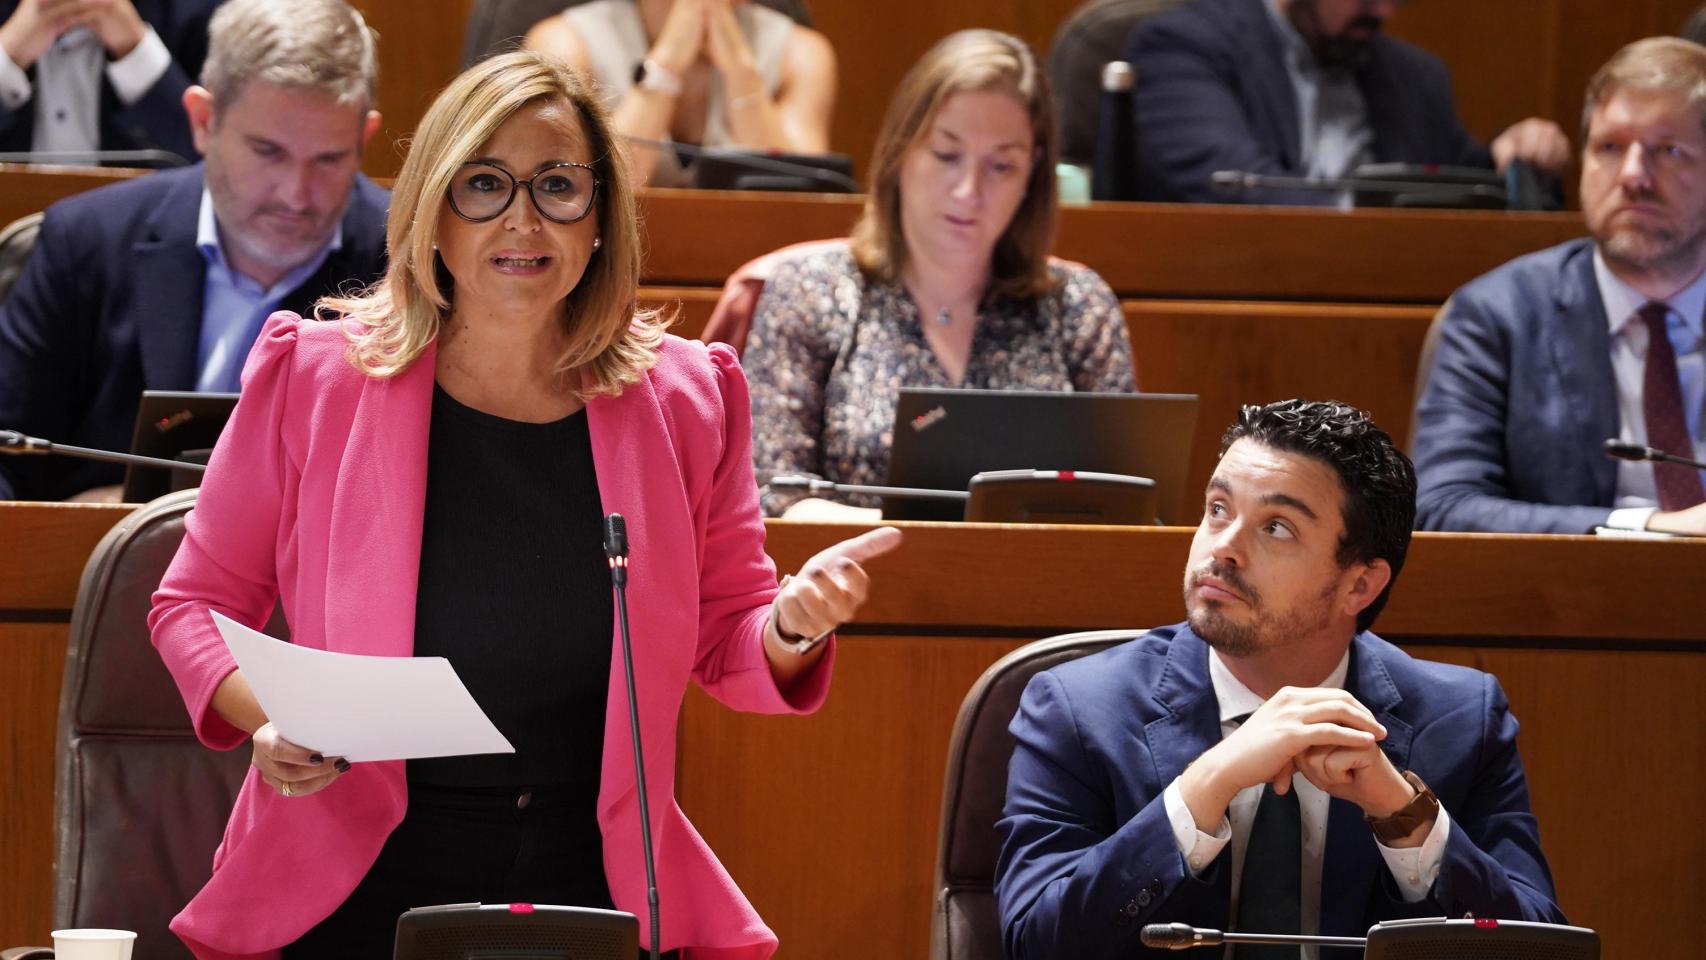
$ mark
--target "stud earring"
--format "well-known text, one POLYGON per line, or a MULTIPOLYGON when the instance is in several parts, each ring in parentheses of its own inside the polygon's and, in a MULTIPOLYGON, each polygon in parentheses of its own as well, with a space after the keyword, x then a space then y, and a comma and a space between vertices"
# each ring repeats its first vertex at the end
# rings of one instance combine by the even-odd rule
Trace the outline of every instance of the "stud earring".
POLYGON ((592 245, 592 249, 596 251, 601 247, 602 239, 601 237, 595 237, 592 245))

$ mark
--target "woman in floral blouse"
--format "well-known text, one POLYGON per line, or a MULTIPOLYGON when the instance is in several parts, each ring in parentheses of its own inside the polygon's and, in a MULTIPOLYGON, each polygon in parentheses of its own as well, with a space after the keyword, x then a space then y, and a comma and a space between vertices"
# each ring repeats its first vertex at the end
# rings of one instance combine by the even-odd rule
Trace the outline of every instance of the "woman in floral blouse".
MULTIPOLYGON (((991 30, 965 30, 943 39, 908 73, 887 112, 871 165, 874 181, 852 238, 778 265, 757 304, 743 359, 753 399, 755 467, 761 484, 777 474, 802 474, 847 483, 885 483, 895 407, 901 387, 1123 392, 1136 390, 1130 348, 1118 301, 1106 283, 1088 267, 1048 258, 1056 224, 1057 129, 1046 79, 1023 40, 991 30)), ((843 504, 775 489, 764 494, 765 513, 800 518, 868 518, 876 501, 848 496, 843 504)))

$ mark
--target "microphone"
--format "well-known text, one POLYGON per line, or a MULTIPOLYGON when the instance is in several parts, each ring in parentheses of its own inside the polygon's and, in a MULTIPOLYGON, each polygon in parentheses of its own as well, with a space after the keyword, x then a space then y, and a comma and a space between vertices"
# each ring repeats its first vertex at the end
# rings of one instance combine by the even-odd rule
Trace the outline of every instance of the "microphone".
POLYGON ((711 159, 757 171, 766 172, 822 185, 829 192, 860 193, 861 189, 855 180, 840 172, 767 155, 762 152, 739 148, 713 147, 622 134, 621 139, 628 143, 665 150, 672 150, 690 159, 711 159))
POLYGON ((1368 194, 1381 194, 1420 200, 1435 206, 1449 205, 1504 208, 1507 204, 1507 192, 1499 186, 1448 181, 1377 179, 1356 176, 1318 179, 1230 170, 1223 170, 1212 173, 1211 181, 1216 190, 1225 193, 1239 193, 1268 189, 1329 193, 1350 192, 1368 194))
POLYGON ((659 960, 660 912, 642 745, 626 593, 629 548, 624 517, 618 513, 611 513, 605 518, 603 545, 610 566, 618 613, 638 795, 650 924, 650 960, 659 960))
POLYGON ((1659 449, 1628 442, 1613 438, 1606 438, 1603 443, 1604 450, 1609 457, 1634 461, 1646 461, 1670 463, 1706 470, 1706 463, 1674 455, 1659 449))
POLYGON ((205 472, 206 465, 177 460, 173 460, 59 444, 40 438, 29 436, 15 430, 0 430, 0 454, 23 455, 62 455, 80 459, 111 462, 142 467, 189 471, 197 473, 205 472))
POLYGON ((1145 947, 1177 951, 1231 943, 1332 946, 1337 947, 1364 947, 1367 943, 1367 937, 1353 937, 1236 933, 1207 928, 1198 928, 1184 923, 1146 924, 1140 931, 1140 940, 1145 947))
POLYGON ((0 152, 0 163, 11 164, 67 165, 107 165, 152 168, 169 168, 187 166, 190 161, 172 151, 151 148, 134 150, 55 151, 26 151, 0 152))
POLYGON ((814 494, 828 492, 860 494, 885 497, 965 502, 970 497, 967 491, 860 484, 844 484, 798 475, 772 476, 768 486, 780 489, 802 489, 814 494))

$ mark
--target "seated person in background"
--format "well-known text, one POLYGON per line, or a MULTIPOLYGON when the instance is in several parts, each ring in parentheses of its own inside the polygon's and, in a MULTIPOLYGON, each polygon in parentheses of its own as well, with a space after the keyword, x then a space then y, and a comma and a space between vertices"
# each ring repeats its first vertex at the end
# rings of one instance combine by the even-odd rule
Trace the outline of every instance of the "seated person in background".
MULTIPOLYGON (((778 474, 802 474, 851 484, 885 483, 897 393, 902 386, 1113 392, 1136 390, 1130 348, 1120 305, 1103 279, 1085 266, 1049 260, 1058 211, 1055 182, 1057 135, 1048 83, 1023 40, 989 30, 966 30, 939 41, 907 74, 887 110, 871 162, 872 185, 852 240, 777 266, 756 306, 742 363, 752 379, 755 463, 761 484, 778 474)), ((848 515, 846 506, 774 490, 763 498, 767 514, 796 517, 848 515)))
POLYGON ((1684 466, 1611 460, 1602 449, 1604 439, 1617 438, 1693 459, 1706 458, 1706 350, 1701 341, 1706 298, 1706 47, 1675 38, 1653 38, 1626 46, 1601 68, 1587 86, 1580 198, 1591 236, 1513 260, 1458 290, 1442 310, 1433 365, 1417 407, 1414 446, 1420 481, 1418 520, 1422 529, 1582 534, 1598 525, 1706 534, 1701 474, 1684 466))
MULTIPOLYGON (((387 193, 359 174, 365 144, 380 122, 373 107, 377 65, 373 38, 360 14, 340 0, 231 0, 214 15, 203 83, 184 92, 183 105, 206 164, 151 175, 89 191, 49 207, 27 266, 0 312, 0 426, 59 442, 111 450, 128 450, 142 390, 236 391, 242 364, 266 316, 280 307, 306 310, 319 296, 374 281, 383 271, 387 193)), ((61 499, 120 480, 122 467, 56 457, 0 457, 0 499, 61 499)), ((90 496, 116 500, 116 487, 90 496)))
MULTIPOLYGON (((575 69, 589 72, 598 80, 618 131, 625 136, 698 145, 790 153, 826 153, 836 88, 835 54, 826 37, 779 12, 744 0, 591 0, 537 24, 526 36, 525 46, 561 56, 575 69)), ((628 167, 639 185, 686 186, 692 182, 691 167, 674 151, 635 143, 627 144, 628 167)))
POLYGON ((161 148, 193 160, 198 154, 180 102, 207 53, 209 19, 220 0, 106 0, 96 3, 73 0, 0 0, 0 129, 0 151, 83 151, 161 148))
MULTIPOLYGON (((1009 772, 995 887, 1007 955, 1013 959, 1157 957, 1139 943, 1142 925, 1174 922, 1247 932, 1359 936, 1379 920, 1442 915, 1561 922, 1515 742, 1518 727, 1496 678, 1473 669, 1417 660, 1369 632, 1406 558, 1415 500, 1415 476, 1409 461, 1363 412, 1342 404, 1291 400, 1243 410, 1225 436, 1183 578, 1188 622, 1157 629, 1130 643, 1041 672, 1029 682, 1010 728, 1017 741, 1009 772)), ((1299 948, 1238 946, 1237 958, 1298 958, 1299 948)))
POLYGON ((1136 70, 1135 103, 1139 185, 1142 199, 1195 202, 1337 203, 1338 193, 1327 191, 1252 191, 1222 194, 1211 185, 1212 174, 1222 170, 1323 179, 1342 177, 1367 162, 1431 163, 1504 169, 1515 158, 1557 175, 1569 162, 1568 138, 1554 122, 1533 117, 1511 126, 1494 140, 1490 152, 1466 132, 1457 116, 1446 67, 1431 54, 1380 32, 1400 0, 1196 0, 1150 18, 1133 33, 1127 57, 1136 70))
POLYGON ((869 589, 860 561, 896 546, 900 532, 885 527, 825 549, 778 587, 750 472, 748 396, 734 351, 668 336, 657 312, 635 309, 641 253, 635 203, 616 138, 588 80, 553 58, 517 51, 483 61, 452 82, 427 110, 396 182, 390 272, 365 294, 321 301, 322 322, 275 314, 248 362, 244 394, 216 452, 150 616, 153 640, 178 683, 203 742, 226 750, 249 744, 253 757, 211 879, 171 924, 202 959, 282 954, 283 960, 377 960, 390 956, 398 915, 413 905, 536 902, 648 912, 626 679, 601 532, 607 510, 626 515, 636 558, 630 577, 636 676, 661 905, 661 948, 690 957, 768 958, 777 942, 674 802, 675 730, 689 681, 735 708, 770 713, 809 713, 827 696, 835 645, 824 634, 853 617, 869 589), (515 749, 514 753, 352 764, 285 740, 256 699, 209 617, 212 608, 258 628, 282 602, 296 644, 351 654, 445 656, 515 749))

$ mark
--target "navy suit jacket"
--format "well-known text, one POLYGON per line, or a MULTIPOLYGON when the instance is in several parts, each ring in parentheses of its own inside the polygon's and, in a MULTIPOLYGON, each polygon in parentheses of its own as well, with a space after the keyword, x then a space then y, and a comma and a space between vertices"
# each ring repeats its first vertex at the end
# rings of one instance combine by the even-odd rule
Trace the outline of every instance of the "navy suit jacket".
MULTIPOLYGON (((196 382, 206 263, 195 242, 203 185, 203 167, 195 166, 152 174, 73 196, 48 208, 34 250, 9 298, 0 307, 0 429, 13 429, 61 443, 128 451, 142 390, 194 390, 196 382)), ((343 248, 331 252, 315 274, 285 297, 279 308, 306 313, 319 296, 377 280, 383 274, 387 192, 359 175, 343 219, 343 248)), ((55 457, 0 457, 0 499, 60 499, 89 488, 121 481, 122 467, 55 457)))
MULTIPOLYGON (((1144 924, 1178 922, 1219 929, 1228 927, 1231 845, 1198 877, 1192 876, 1174 838, 1162 793, 1186 766, 1221 739, 1219 709, 1208 672, 1208 646, 1183 623, 1038 674, 1028 685, 1010 729, 1017 741, 1010 768, 995 889, 1009 958, 1127 958, 1163 955, 1140 946, 1139 931, 1144 924)), ((1359 936, 1381 919, 1449 915, 1562 922, 1515 745, 1517 724, 1495 678, 1478 670, 1417 660, 1365 631, 1352 641, 1346 686, 1389 731, 1382 746, 1397 768, 1414 770, 1434 791, 1453 822, 1441 870, 1426 898, 1404 903, 1358 807, 1344 800, 1331 800, 1322 875, 1320 934, 1359 936)))
MULTIPOLYGON (((172 55, 172 65, 139 100, 127 106, 120 101, 103 74, 101 89, 100 150, 160 148, 194 161, 198 156, 181 99, 186 88, 197 81, 208 49, 208 21, 221 0, 132 0, 141 18, 152 26, 172 55)), ((13 112, 0 105, 0 151, 31 151, 36 106, 32 100, 13 112)), ((18 0, 0 0, 0 23, 12 16, 19 4, 18 0)), ((26 72, 35 85, 36 81, 34 64, 26 72)))
POLYGON ((1615 497, 1617 463, 1602 452, 1604 438, 1618 436, 1620 428, 1615 376, 1611 366, 1609 326, 1593 267, 1593 241, 1583 238, 1516 259, 1462 287, 1442 309, 1438 343, 1431 371, 1418 405, 1413 443, 1418 479, 1418 528, 1432 530, 1582 534, 1607 520, 1615 497))
MULTIPOLYGON (((1132 34, 1126 57, 1135 68, 1134 102, 1140 199, 1160 201, 1330 203, 1334 196, 1321 192, 1261 190, 1226 195, 1213 189, 1210 177, 1219 169, 1304 177, 1308 169, 1300 162, 1301 130, 1295 93, 1283 59, 1285 49, 1262 0, 1194 0, 1145 20, 1132 34)), ((1491 154, 1465 131, 1456 113, 1448 72, 1436 56, 1404 42, 1381 34, 1373 40, 1357 75, 1374 135, 1373 152, 1375 161, 1449 164, 1492 168, 1491 154)))

